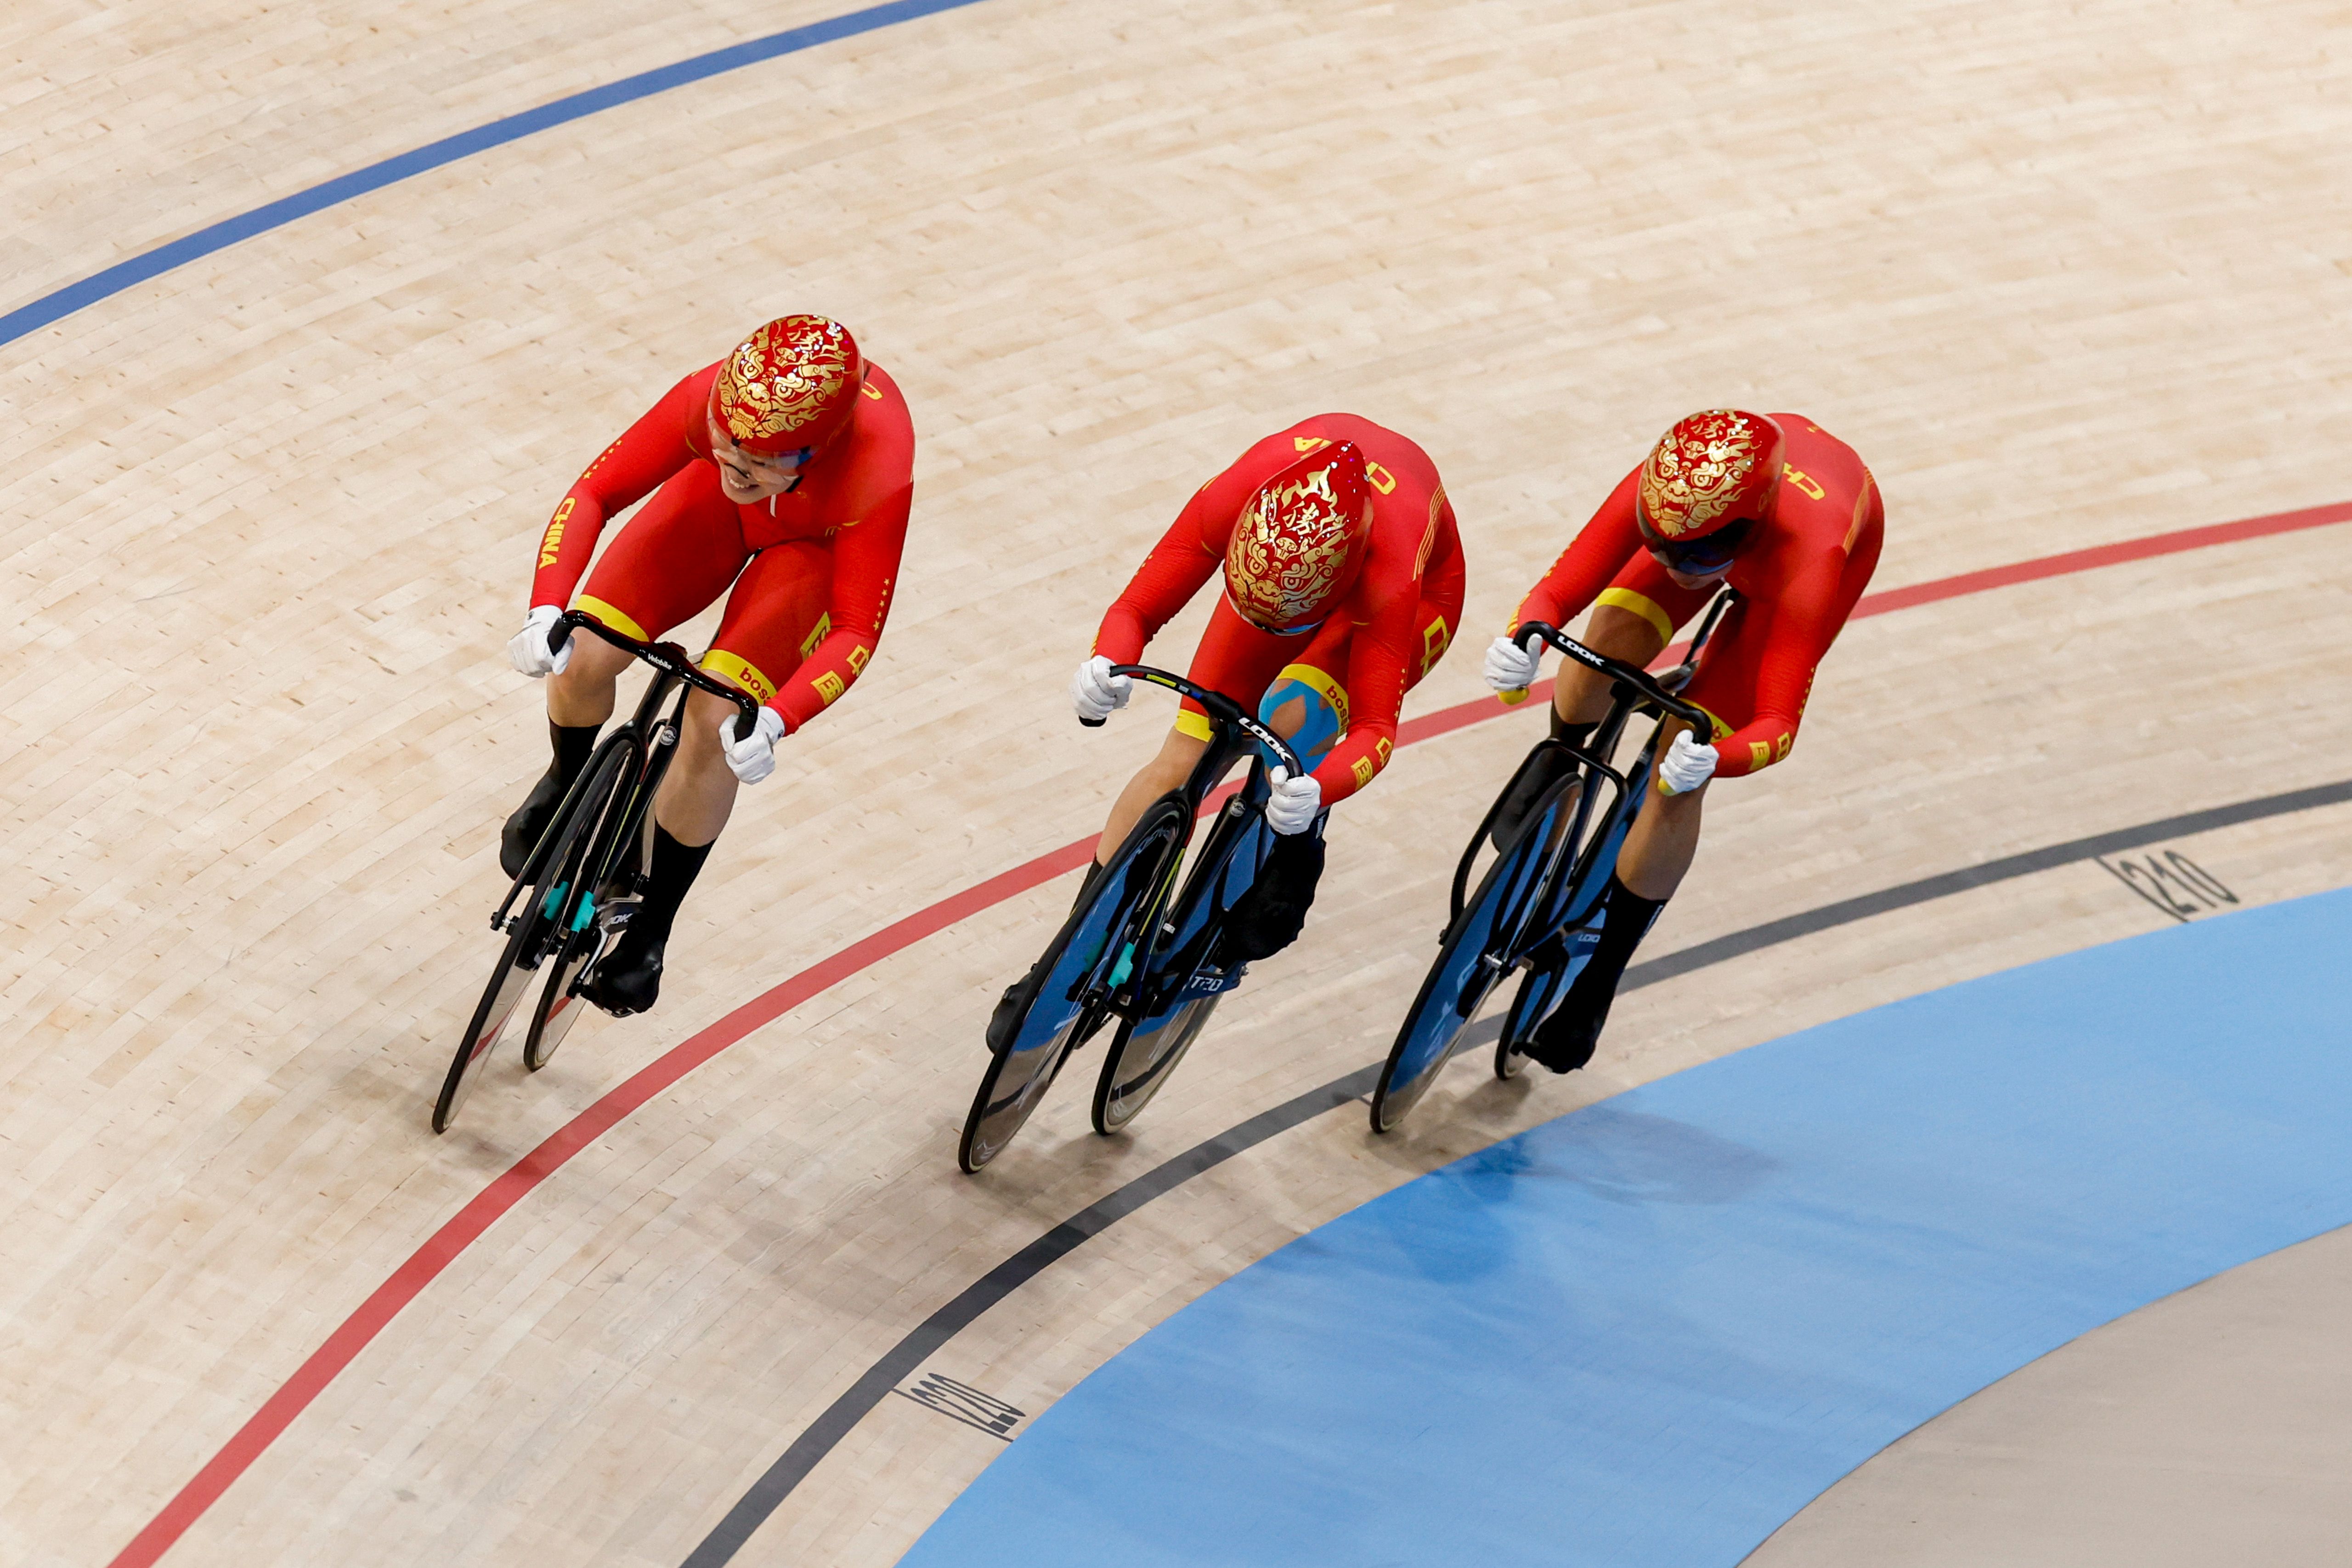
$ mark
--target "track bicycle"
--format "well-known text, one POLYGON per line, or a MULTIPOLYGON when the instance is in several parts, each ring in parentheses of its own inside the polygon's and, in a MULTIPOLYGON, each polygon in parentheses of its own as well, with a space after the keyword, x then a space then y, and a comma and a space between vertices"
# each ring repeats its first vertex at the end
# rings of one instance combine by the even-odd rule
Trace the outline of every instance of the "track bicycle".
POLYGON ((740 709, 746 733, 757 721, 758 704, 751 696, 698 669, 687 651, 677 644, 638 642, 575 610, 567 613, 550 631, 550 648, 560 652, 576 631, 590 632, 653 667, 655 675, 632 718, 601 739, 491 918, 491 928, 509 937, 445 1077, 431 1119, 436 1133, 446 1131, 495 1051, 534 975, 553 958, 530 1017, 524 1046, 524 1065, 535 1073, 551 1059, 583 1005, 581 995, 594 964, 633 910, 643 890, 652 802, 676 752, 689 687, 728 699, 740 709), (658 710, 674 691, 677 700, 665 718, 658 710))
MULTIPOLYGON (((1261 874, 1274 843, 1262 814, 1270 794, 1267 757, 1297 773, 1303 765, 1288 744, 1233 700, 1174 674, 1144 666, 1118 666, 1111 672, 1190 696, 1206 710, 1213 737, 1185 784, 1153 801, 1090 883, 1039 960, 1025 1008, 984 1071, 961 1136, 959 1164, 975 1173, 1005 1148, 1032 1114, 1070 1056, 1115 1018, 1119 1023, 1098 1075, 1092 1108, 1094 1130, 1106 1135, 1127 1126, 1166 1082, 1224 994, 1239 985, 1249 963, 1225 939, 1231 917, 1261 874), (1203 803, 1229 769, 1246 753, 1250 773, 1222 807, 1179 892, 1179 869, 1203 803)), ((1320 835, 1323 816, 1308 831, 1320 835)))
POLYGON ((1658 676, 1593 651, 1544 622, 1524 622, 1512 636, 1525 648, 1538 639, 1611 679, 1611 708, 1581 747, 1545 736, 1510 775, 1474 833, 1454 874, 1441 949, 1399 1031, 1370 1100, 1371 1129, 1383 1134, 1399 1125, 1437 1078, 1483 1004, 1515 969, 1526 972, 1502 1026, 1493 1061, 1497 1078, 1515 1079, 1527 1063, 1520 1048, 1555 1007, 1599 942, 1606 889, 1624 839, 1646 795, 1657 731, 1670 716, 1690 724, 1703 737, 1714 732, 1709 716, 1677 695, 1694 676, 1702 649, 1738 595, 1727 588, 1711 604, 1681 663, 1658 676), (1501 835, 1497 825, 1522 778, 1556 766, 1562 756, 1571 764, 1529 805, 1516 829, 1501 835), (1659 719, 1633 762, 1622 772, 1611 764, 1627 724, 1639 714, 1659 719), (1483 847, 1496 852, 1473 893, 1465 894, 1483 847))

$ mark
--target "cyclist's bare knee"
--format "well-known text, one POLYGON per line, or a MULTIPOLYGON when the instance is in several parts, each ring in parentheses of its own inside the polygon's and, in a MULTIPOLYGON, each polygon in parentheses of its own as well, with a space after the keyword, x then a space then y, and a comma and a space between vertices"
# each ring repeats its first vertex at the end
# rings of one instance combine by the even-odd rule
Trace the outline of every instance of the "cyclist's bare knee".
POLYGON ((656 801, 656 817, 660 826, 682 845, 696 846, 714 841, 728 821, 738 784, 725 762, 719 725, 740 711, 734 702, 697 689, 688 696, 676 755, 656 801))
POLYGON ((679 744, 681 763, 690 759, 698 765, 723 766, 721 724, 731 719, 741 728, 740 710, 735 702, 698 689, 688 694, 679 744))
POLYGON ((550 719, 559 726, 580 727, 604 722, 614 710, 617 677, 633 662, 633 655, 590 633, 575 632, 570 643, 571 654, 564 669, 547 679, 547 703, 550 719))
POLYGON ((1295 737, 1306 721, 1307 711, 1307 701, 1302 696, 1281 703, 1265 721, 1268 728, 1286 741, 1295 737))
POLYGON ((1153 799, 1184 784, 1205 749, 1208 742, 1173 730, 1166 737, 1159 752, 1133 776, 1114 803, 1097 852, 1097 863, 1106 862, 1153 799))
POLYGON ((1207 742, 1172 729, 1165 738, 1160 751, 1138 775, 1139 782, 1149 778, 1155 795, 1178 787, 1187 780, 1207 747, 1207 742))

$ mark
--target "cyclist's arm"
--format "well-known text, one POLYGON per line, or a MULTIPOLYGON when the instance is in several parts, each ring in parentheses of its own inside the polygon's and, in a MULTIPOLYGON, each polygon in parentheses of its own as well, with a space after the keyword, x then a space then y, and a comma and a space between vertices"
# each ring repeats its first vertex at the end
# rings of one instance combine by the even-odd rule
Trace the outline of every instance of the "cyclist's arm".
POLYGON ((1758 665, 1755 715, 1747 724, 1716 743, 1719 757, 1717 776, 1744 776, 1788 757, 1810 693, 1816 668, 1840 629, 1837 610, 1845 556, 1843 551, 1825 551, 1803 562, 1772 590, 1772 624, 1758 665))
POLYGON ((834 570, 827 633, 771 700, 791 734, 845 693, 869 663, 886 622, 910 515, 912 485, 902 485, 860 519, 841 528, 833 540, 834 570))
POLYGON ((711 373, 708 369, 683 379, 590 464, 560 501, 543 532, 531 594, 531 605, 566 605, 593 557, 603 527, 609 519, 644 497, 698 456, 711 373))
POLYGON ((1634 518, 1634 499, 1640 470, 1638 467, 1623 479, 1544 576, 1523 599, 1512 617, 1510 630, 1531 619, 1563 627, 1585 610, 1643 546, 1634 518))
POLYGON ((1238 463, 1202 486, 1188 501, 1174 523, 1153 548, 1128 586, 1107 611, 1095 638, 1093 651, 1118 664, 1137 663, 1151 637, 1219 571, 1234 521, 1255 485, 1240 476, 1238 463))

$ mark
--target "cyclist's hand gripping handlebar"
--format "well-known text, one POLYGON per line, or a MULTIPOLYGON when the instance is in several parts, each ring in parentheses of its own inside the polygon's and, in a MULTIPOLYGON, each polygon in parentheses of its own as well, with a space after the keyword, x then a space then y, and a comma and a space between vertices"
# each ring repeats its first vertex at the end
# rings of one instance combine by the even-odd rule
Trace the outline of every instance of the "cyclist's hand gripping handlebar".
POLYGON ((1220 727, 1239 732, 1266 748, 1294 778, 1308 771, 1292 748, 1279 736, 1228 698, 1171 672, 1138 665, 1114 665, 1111 675, 1128 677, 1166 688, 1199 703, 1220 727))
POLYGON ((684 648, 671 642, 644 643, 612 629, 577 609, 567 612, 549 631, 550 653, 559 653, 566 646, 574 629, 586 630, 668 675, 690 686, 732 702, 741 714, 739 733, 748 735, 757 724, 761 704, 741 689, 720 681, 699 669, 684 648))
POLYGON ((1666 690, 1651 674, 1638 668, 1594 651, 1546 623, 1532 620, 1521 624, 1512 635, 1513 640, 1532 653, 1538 640, 1550 645, 1565 657, 1610 678, 1614 682, 1637 693, 1643 700, 1688 723, 1701 735, 1713 736, 1713 722, 1704 710, 1666 690))

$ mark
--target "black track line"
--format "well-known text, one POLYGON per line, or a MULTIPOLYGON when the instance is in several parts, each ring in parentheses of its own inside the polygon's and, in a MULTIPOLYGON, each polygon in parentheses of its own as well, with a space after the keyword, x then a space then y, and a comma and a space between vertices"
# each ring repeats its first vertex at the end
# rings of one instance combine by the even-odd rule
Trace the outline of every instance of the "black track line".
MULTIPOLYGON (((1381 1067, 1376 1062, 1274 1107, 1166 1161, 1087 1206, 1001 1263, 913 1328, 803 1431, 685 1559, 681 1568, 722 1568, 816 1466, 901 1380, 994 1304, 1115 1222, 1202 1173, 1285 1131, 1370 1094, 1381 1067)), ((2352 779, 2158 819, 1915 880, 1728 933, 1628 968, 1620 990, 1638 989, 1835 927, 2100 856, 2264 818, 2352 801, 2352 779)), ((1475 1023, 1465 1043, 1491 1043, 1500 1035, 1499 1016, 1475 1023)))

